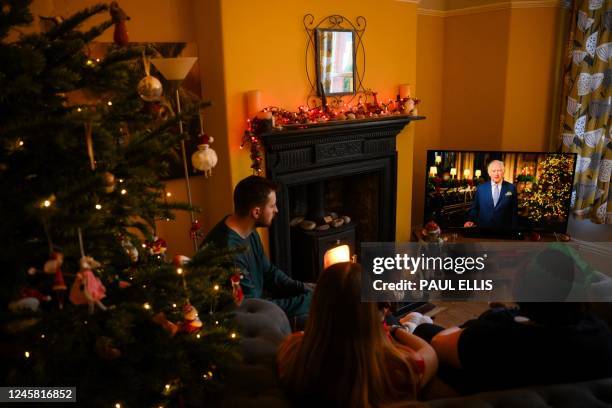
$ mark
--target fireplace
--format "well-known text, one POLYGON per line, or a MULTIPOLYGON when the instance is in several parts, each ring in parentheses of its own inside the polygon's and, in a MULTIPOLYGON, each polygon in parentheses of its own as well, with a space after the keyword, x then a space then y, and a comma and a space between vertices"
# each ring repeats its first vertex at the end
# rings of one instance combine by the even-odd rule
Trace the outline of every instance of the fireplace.
POLYGON ((361 242, 395 241, 395 228, 397 168, 396 136, 410 121, 424 118, 411 116, 395 116, 366 120, 358 120, 320 124, 304 128, 294 128, 262 134, 262 141, 266 151, 266 169, 268 178, 279 183, 281 187, 277 195, 278 214, 270 230, 270 248, 272 261, 291 276, 308 281, 315 281, 322 268, 323 253, 338 242, 349 244, 352 253, 359 255, 361 242), (303 220, 312 222, 299 224, 303 220))

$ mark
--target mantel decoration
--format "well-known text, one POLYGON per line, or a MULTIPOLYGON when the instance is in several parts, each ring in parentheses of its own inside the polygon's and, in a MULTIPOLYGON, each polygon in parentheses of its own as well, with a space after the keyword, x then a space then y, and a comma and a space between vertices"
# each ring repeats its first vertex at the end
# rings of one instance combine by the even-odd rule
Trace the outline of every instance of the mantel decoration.
POLYGON ((355 106, 349 104, 336 108, 331 108, 327 105, 320 105, 313 108, 306 106, 299 106, 297 111, 289 111, 280 107, 270 106, 261 110, 253 117, 247 120, 247 128, 242 137, 241 149, 246 146, 250 146, 251 167, 255 175, 260 175, 264 172, 262 167, 263 155, 263 148, 261 144, 260 135, 267 132, 337 123, 344 121, 359 120, 365 120, 403 115, 416 116, 416 107, 421 100, 407 96, 401 99, 398 93, 395 100, 389 99, 385 102, 378 102, 377 92, 372 92, 373 102, 364 102, 361 98, 355 106))

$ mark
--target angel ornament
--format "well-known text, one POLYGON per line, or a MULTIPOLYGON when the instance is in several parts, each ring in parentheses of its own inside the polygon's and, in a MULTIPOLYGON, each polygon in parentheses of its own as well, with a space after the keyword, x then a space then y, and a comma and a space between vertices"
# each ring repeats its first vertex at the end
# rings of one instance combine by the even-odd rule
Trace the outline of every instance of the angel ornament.
POLYGON ((98 277, 92 271, 98 268, 102 265, 89 256, 83 256, 80 261, 80 271, 78 272, 71 288, 70 297, 70 301, 76 305, 83 305, 87 304, 89 309, 89 313, 92 314, 97 306, 104 311, 108 309, 101 301, 106 295, 106 289, 98 277))

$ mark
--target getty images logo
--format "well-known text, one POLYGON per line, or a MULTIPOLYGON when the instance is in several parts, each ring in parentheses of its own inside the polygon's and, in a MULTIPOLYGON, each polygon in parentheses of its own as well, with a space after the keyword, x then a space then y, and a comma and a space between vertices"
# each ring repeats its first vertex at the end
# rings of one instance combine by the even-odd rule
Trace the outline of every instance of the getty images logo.
POLYGON ((452 257, 430 256, 421 255, 416 257, 409 256, 406 254, 396 254, 395 257, 377 257, 373 258, 373 266, 372 270, 374 274, 381 274, 387 271, 409 271, 410 274, 414 274, 420 270, 436 270, 453 271, 458 274, 462 274, 467 271, 482 271, 485 267, 485 260, 488 254, 478 257, 452 257))

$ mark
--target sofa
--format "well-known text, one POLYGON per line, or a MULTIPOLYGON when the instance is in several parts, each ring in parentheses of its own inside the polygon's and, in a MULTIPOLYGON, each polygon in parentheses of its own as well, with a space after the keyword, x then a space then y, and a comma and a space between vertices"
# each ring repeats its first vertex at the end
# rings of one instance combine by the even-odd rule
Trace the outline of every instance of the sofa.
MULTIPOLYGON (((228 379, 228 388, 222 405, 229 407, 290 407, 294 406, 281 387, 276 376, 275 361, 276 349, 285 336, 291 333, 289 321, 283 311, 273 303, 259 299, 247 299, 236 312, 235 320, 241 339, 242 364, 232 369, 228 379)), ((438 379, 434 379, 423 392, 420 401, 407 402, 402 406, 423 408, 428 407, 444 408, 465 407, 483 408, 544 407, 562 408, 579 407, 612 407, 612 377, 588 382, 556 385, 540 386, 502 391, 480 393, 461 397, 438 379)))

